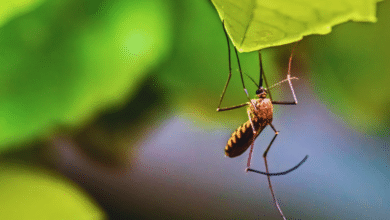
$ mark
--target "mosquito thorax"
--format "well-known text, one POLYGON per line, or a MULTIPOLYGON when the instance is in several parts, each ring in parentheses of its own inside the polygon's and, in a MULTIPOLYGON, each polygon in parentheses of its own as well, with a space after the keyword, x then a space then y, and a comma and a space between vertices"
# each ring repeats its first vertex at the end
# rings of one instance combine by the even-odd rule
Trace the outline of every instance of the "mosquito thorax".
POLYGON ((257 90, 256 91, 256 96, 260 98, 266 98, 267 93, 266 89, 265 89, 262 87, 261 87, 257 90))

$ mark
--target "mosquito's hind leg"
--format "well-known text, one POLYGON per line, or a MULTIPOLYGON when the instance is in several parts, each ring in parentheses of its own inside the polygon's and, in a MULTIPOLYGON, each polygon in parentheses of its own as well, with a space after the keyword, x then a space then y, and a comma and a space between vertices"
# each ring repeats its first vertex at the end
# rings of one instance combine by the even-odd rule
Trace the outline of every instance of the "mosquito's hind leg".
MULTIPOLYGON (((267 148, 263 154, 263 156, 265 164, 266 172, 269 173, 268 165, 267 161, 267 157, 266 159, 269 150, 272 144, 279 133, 271 123, 270 125, 275 132, 275 135, 267 148)), ((272 186, 272 185, 269 174, 268 176, 267 174, 267 178, 270 190, 274 203, 276 206, 283 219, 286 219, 283 213, 277 200, 276 199, 272 186)))
MULTIPOLYGON (((307 154, 297 165, 290 169, 282 172, 274 173, 269 173, 268 169, 267 156, 268 152, 274 141, 279 133, 272 124, 269 124, 273 130, 274 130, 275 134, 273 138, 269 144, 266 150, 264 151, 263 156, 265 163, 266 168, 266 172, 261 171, 252 169, 250 167, 250 162, 252 155, 251 155, 253 146, 252 148, 251 146, 250 158, 248 160, 248 165, 246 169, 246 172, 252 172, 269 176, 276 176, 285 175, 297 169, 298 168, 307 160, 308 156, 307 154)), ((254 142, 255 141, 253 141, 252 146, 254 142)))
POLYGON ((267 155, 274 141, 279 133, 271 123, 270 125, 273 130, 274 130, 275 134, 273 138, 267 148, 264 152, 263 154, 263 158, 265 163, 266 172, 265 172, 254 170, 248 167, 246 170, 247 172, 249 171, 261 174, 267 175, 267 178, 269 186, 274 203, 282 217, 284 218, 282 219, 286 219, 275 196, 270 178, 270 176, 283 175, 284 175, 296 169, 305 162, 308 157, 307 154, 305 157, 301 162, 294 167, 286 171, 278 173, 269 173, 269 171, 267 159, 267 155))
MULTIPOLYGON (((278 174, 279 173, 269 173, 268 171, 268 167, 266 158, 269 150, 271 146, 276 138, 278 134, 278 132, 272 124, 270 124, 271 128, 274 130, 275 134, 273 138, 266 149, 263 154, 263 157, 265 161, 266 167, 266 172, 264 172, 256 170, 250 168, 251 160, 253 152, 254 139, 256 138, 256 132, 254 129, 255 127, 252 121, 250 116, 250 112, 248 110, 248 115, 251 122, 252 127, 253 131, 253 138, 254 136, 251 146, 249 156, 247 164, 246 172, 248 172, 248 171, 266 175, 269 176, 274 176, 278 174)), ((286 174, 287 174, 286 171, 284 172, 280 172, 286 174)), ((293 170, 289 171, 290 172, 293 170)))
POLYGON ((246 172, 252 172, 269 176, 276 176, 285 175, 295 170, 301 166, 307 159, 308 155, 305 156, 303 160, 298 163, 297 165, 290 169, 282 172, 274 173, 269 173, 268 169, 267 160, 266 158, 269 150, 273 143, 279 133, 271 123, 270 125, 273 130, 274 130, 275 134, 269 145, 263 154, 263 157, 265 161, 266 165, 266 172, 261 171, 250 168, 254 145, 255 140, 258 135, 258 134, 255 129, 252 118, 251 117, 249 109, 248 112, 248 117, 251 123, 251 125, 253 132, 253 136, 248 158, 246 172))
MULTIPOLYGON (((256 134, 255 127, 252 120, 251 121, 250 111, 248 111, 248 116, 251 122, 251 124, 253 131, 253 139, 250 150, 247 165, 247 167, 246 172, 251 171, 253 172, 255 170, 250 169, 251 160, 253 152, 254 141, 256 137, 256 134)), ((267 175, 268 182, 271 193, 274 203, 282 217, 284 218, 282 219, 286 219, 282 211, 278 202, 275 197, 270 178, 270 175, 267 175)), ((266 170, 266 174, 270 173, 269 172, 267 161, 266 157, 268 152, 278 133, 272 124, 270 124, 270 125, 275 132, 275 135, 264 153, 263 156, 265 163, 266 170)))

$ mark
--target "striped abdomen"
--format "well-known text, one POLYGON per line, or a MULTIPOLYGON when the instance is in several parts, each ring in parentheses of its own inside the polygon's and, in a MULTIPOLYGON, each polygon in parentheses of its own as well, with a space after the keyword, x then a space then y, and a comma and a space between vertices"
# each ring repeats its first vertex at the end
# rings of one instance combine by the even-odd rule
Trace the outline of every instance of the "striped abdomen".
POLYGON ((273 107, 271 101, 268 99, 264 99, 260 100, 258 98, 255 102, 257 109, 253 109, 250 105, 250 109, 252 113, 252 117, 253 124, 257 132, 255 138, 253 138, 253 130, 251 124, 249 120, 238 128, 232 134, 225 148, 225 155, 231 157, 235 157, 240 155, 248 149, 248 148, 266 126, 272 122, 273 107))
MULTIPOLYGON (((240 155, 248 149, 248 148, 252 143, 254 139, 253 138, 253 130, 250 121, 248 120, 247 122, 243 124, 232 133, 231 137, 228 141, 227 145, 225 147, 225 155, 229 157, 235 157, 240 155)), ((268 123, 258 123, 258 121, 254 121, 254 125, 256 130, 257 130, 256 138, 265 127, 268 123)))

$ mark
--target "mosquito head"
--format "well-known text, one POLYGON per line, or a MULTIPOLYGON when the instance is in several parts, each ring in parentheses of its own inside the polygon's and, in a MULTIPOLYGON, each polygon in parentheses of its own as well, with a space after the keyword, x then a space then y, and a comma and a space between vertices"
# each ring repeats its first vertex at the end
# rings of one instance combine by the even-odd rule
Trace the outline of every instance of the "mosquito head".
POLYGON ((256 91, 256 96, 260 98, 266 98, 267 92, 267 90, 262 87, 261 87, 257 90, 256 91))

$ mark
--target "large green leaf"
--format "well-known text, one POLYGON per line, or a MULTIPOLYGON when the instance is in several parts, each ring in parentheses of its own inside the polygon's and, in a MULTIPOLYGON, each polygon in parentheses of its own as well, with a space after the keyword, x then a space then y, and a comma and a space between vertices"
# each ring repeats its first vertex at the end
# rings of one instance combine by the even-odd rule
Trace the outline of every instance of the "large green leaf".
POLYGON ((213 3, 219 14, 220 18, 224 21, 226 29, 233 43, 240 52, 250 52, 273 46, 283 45, 297 41, 308 35, 315 34, 328 34, 333 26, 350 20, 357 21, 363 21, 376 22, 376 3, 378 0, 277 0, 212 0, 213 3))
POLYGON ((0 26, 1 26, 9 20, 16 16, 20 14, 22 14, 34 9, 44 1, 42 0, 6 0, 8 1, 3 0, 5 1, 0 1, 0 26))

